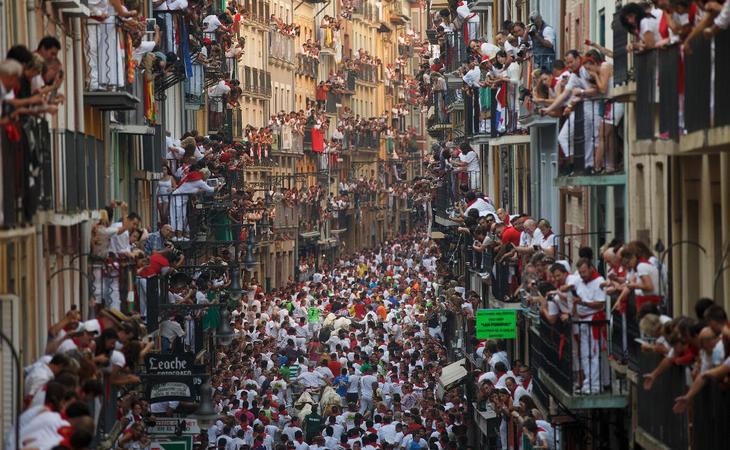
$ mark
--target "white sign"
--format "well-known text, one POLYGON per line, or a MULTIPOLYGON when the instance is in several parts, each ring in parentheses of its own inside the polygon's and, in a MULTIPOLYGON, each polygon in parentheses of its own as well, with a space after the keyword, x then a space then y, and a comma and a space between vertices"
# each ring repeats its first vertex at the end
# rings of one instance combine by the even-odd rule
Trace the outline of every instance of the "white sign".
POLYGON ((151 390, 150 400, 153 401, 158 398, 171 397, 190 397, 191 395, 190 389, 187 384, 178 382, 170 382, 154 385, 151 390))
POLYGON ((184 418, 155 418, 155 427, 148 427, 147 432, 150 434, 174 434, 178 428, 179 422, 185 422, 185 427, 183 434, 199 435, 201 431, 196 419, 184 418))

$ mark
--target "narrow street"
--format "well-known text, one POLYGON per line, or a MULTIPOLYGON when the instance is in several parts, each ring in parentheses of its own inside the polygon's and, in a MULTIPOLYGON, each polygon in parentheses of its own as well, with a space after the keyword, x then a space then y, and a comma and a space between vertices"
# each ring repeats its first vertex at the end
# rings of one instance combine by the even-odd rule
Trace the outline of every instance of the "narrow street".
POLYGON ((727 448, 720 429, 730 421, 730 139, 730 90, 730 1, 656 0, 642 3, 608 0, 15 0, 0 2, 0 414, 2 450, 623 450, 727 448))

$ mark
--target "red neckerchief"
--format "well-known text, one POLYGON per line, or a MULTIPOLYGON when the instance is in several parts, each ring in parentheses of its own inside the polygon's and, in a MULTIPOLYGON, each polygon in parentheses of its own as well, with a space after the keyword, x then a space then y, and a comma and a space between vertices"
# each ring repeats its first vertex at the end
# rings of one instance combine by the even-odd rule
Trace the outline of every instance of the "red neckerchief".
POLYGON ((553 235, 552 229, 551 231, 549 231, 545 236, 544 234, 544 239, 546 239, 553 235))
POLYGON ((478 200, 476 199, 473 200, 468 203, 467 203, 466 207, 467 205, 467 208, 471 207, 471 205, 475 203, 478 200))
POLYGON ((639 258, 639 263, 644 263, 651 264, 649 260, 645 258, 639 258))
POLYGON ((197 171, 191 171, 181 180, 180 185, 190 181, 198 181, 203 179, 203 176, 201 172, 197 171))
POLYGON ((590 282, 595 280, 600 277, 600 275, 596 269, 594 268, 590 276, 589 280, 583 280, 586 284, 590 283, 590 282))
POLYGON ((530 380, 524 380, 523 379, 522 384, 525 389, 528 389, 529 383, 530 385, 530 380))

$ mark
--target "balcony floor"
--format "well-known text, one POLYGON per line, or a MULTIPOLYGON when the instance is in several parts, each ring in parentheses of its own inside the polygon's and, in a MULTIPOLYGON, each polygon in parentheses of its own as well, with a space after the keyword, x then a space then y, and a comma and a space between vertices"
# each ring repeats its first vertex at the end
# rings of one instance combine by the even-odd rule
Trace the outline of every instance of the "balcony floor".
POLYGON ((626 173, 616 173, 618 174, 600 175, 587 175, 565 176, 558 176, 555 180, 555 187, 581 186, 598 186, 623 185, 627 183, 626 173))
POLYGON ((103 110, 130 110, 135 109, 140 102, 140 99, 128 92, 122 91, 84 91, 84 101, 86 105, 103 110))
POLYGON ((625 408, 628 404, 628 399, 626 395, 610 393, 591 395, 574 395, 566 391, 556 382, 542 369, 538 368, 538 379, 560 403, 570 410, 585 409, 618 409, 625 408))

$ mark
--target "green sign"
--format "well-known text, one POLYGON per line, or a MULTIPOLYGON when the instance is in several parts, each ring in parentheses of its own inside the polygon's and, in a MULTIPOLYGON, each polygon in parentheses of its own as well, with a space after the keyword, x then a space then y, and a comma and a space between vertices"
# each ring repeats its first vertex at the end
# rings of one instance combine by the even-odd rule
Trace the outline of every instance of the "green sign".
POLYGON ((516 310, 510 309, 478 309, 476 313, 476 339, 516 339, 516 310))
POLYGON ((158 438, 153 441, 149 446, 150 450, 193 450, 193 440, 192 436, 181 436, 183 437, 165 438, 158 438))
POLYGON ((320 321, 320 309, 316 307, 310 307, 308 311, 308 319, 309 323, 316 323, 320 321))

